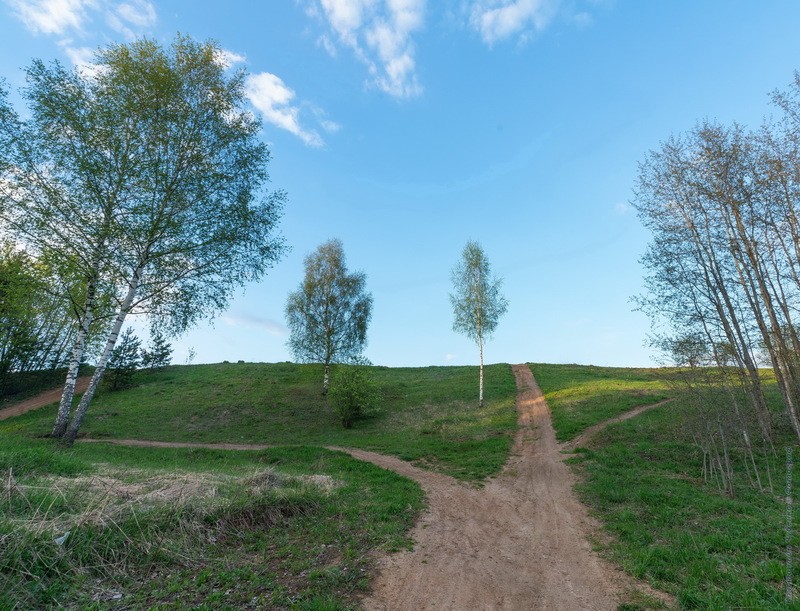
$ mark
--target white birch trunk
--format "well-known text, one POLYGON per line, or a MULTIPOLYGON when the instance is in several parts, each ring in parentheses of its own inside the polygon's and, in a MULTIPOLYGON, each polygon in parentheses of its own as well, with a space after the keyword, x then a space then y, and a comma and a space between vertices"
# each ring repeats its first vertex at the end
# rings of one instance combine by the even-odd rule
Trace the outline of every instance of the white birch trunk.
POLYGON ((484 361, 483 338, 479 336, 480 365, 479 372, 479 407, 483 408, 484 404, 484 361))
POLYGON ((89 289, 85 306, 83 321, 77 335, 69 363, 67 375, 55 423, 51 436, 55 438, 63 437, 68 423, 78 376, 80 363, 84 354, 86 341, 93 318, 93 312, 95 296, 95 288, 92 284, 89 289))
POLYGON ((322 394, 327 395, 329 389, 330 377, 330 363, 325 363, 324 377, 323 384, 323 389, 322 394))
POLYGON ((141 277, 141 269, 137 269, 131 282, 126 296, 121 305, 103 352, 88 387, 75 411, 64 438, 66 444, 71 445, 74 441, 85 417, 89 405, 98 387, 116 343, 122 326, 134 300, 141 277))

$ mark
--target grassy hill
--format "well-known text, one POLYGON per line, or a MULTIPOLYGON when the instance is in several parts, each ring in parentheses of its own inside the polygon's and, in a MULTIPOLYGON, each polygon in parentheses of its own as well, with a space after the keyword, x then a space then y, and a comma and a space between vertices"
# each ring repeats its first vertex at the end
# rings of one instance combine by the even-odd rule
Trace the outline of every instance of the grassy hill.
POLYGON ((8 491, 0 496, 0 608, 104 607, 219 608, 265 608, 331 609, 350 608, 367 586, 374 569, 374 551, 398 549, 411 544, 406 535, 424 503, 418 484, 320 446, 332 445, 359 447, 394 455, 475 483, 499 470, 508 454, 515 425, 515 384, 508 364, 486 367, 486 407, 477 409, 477 367, 387 369, 371 368, 382 398, 379 408, 346 431, 321 395, 322 370, 319 366, 284 364, 218 364, 167 368, 159 372, 140 372, 135 389, 98 395, 82 432, 94 438, 135 438, 166 441, 247 442, 282 446, 260 452, 227 452, 222 450, 142 448, 80 443, 67 452, 42 437, 52 426, 56 405, 0 423, 0 474, 8 491))
MULTIPOLYGON (((383 397, 377 410, 345 431, 321 394, 322 368, 308 364, 228 364, 171 367, 161 372, 139 374, 137 388, 98 396, 82 432, 93 438, 136 438, 165 441, 241 442, 279 445, 264 451, 231 452, 201 449, 134 448, 83 442, 66 452, 41 437, 52 427, 55 405, 0 424, 0 608, 112 607, 344 609, 356 606, 374 571, 374 550, 395 550, 409 545, 408 531, 425 502, 417 484, 321 446, 358 447, 395 455, 475 484, 498 471, 508 455, 515 424, 513 376, 507 364, 487 367, 487 407, 476 408, 477 372, 475 367, 370 368, 383 397)), ((625 570, 676 596, 681 608, 786 608, 787 547, 798 550, 800 526, 795 515, 787 528, 785 448, 797 448, 790 430, 779 418, 774 454, 769 458, 774 481, 772 492, 757 492, 742 475, 731 498, 702 477, 702 457, 693 439, 691 405, 675 383, 676 371, 533 364, 532 369, 550 405, 558 438, 570 441, 591 426, 637 406, 673 397, 673 402, 602 430, 568 459, 582 479, 578 493, 605 525, 597 546, 625 570)), ((800 483, 799 451, 788 473, 800 483)), ((776 414, 780 413, 777 395, 764 374, 776 414)), ((742 455, 731 456, 742 474, 742 455)))

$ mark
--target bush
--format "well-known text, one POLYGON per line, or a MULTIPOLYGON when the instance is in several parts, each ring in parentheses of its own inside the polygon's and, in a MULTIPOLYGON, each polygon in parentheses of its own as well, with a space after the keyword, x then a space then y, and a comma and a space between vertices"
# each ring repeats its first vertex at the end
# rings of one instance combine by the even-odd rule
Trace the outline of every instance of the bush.
POLYGON ((348 365, 337 368, 332 377, 329 398, 337 414, 341 420, 344 428, 350 428, 354 421, 368 413, 378 402, 378 389, 368 370, 364 366, 348 365))

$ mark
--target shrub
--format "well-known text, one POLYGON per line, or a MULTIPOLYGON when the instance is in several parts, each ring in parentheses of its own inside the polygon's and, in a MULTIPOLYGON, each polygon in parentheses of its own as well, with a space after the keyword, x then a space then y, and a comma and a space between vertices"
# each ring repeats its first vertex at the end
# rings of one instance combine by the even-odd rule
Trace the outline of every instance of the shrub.
POLYGON ((363 416, 378 403, 378 389, 371 375, 365 367, 356 365, 347 365, 337 368, 332 377, 329 398, 344 427, 349 429, 355 420, 363 416))

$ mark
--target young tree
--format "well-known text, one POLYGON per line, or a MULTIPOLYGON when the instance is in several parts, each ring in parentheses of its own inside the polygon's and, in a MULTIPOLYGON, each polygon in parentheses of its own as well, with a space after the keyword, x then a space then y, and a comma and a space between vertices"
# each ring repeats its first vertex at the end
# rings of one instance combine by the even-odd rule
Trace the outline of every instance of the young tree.
POLYGON ((500 292, 502 280, 492 276, 489 262, 481 246, 476 241, 468 241, 463 250, 461 259, 454 268, 451 275, 454 289, 450 296, 454 314, 453 330, 477 342, 480 355, 479 392, 479 406, 484 407, 484 379, 483 375, 484 357, 484 344, 494 331, 501 316, 507 311, 508 301, 500 292))
POLYGON ((172 349, 171 344, 169 344, 161 331, 157 329, 151 330, 151 341, 149 349, 142 351, 142 367, 150 369, 160 369, 170 365, 172 358, 172 349))
POLYGON ((198 320, 225 307, 233 289, 261 277, 283 252, 283 241, 273 235, 285 197, 282 192, 265 193, 269 149, 257 138, 261 123, 245 109, 244 72, 227 75, 219 46, 179 36, 168 49, 146 39, 102 49, 96 56, 96 69, 90 74, 36 61, 28 70, 28 85, 23 93, 30 110, 30 119, 8 121, 0 130, 12 145, 11 159, 0 182, 0 215, 26 247, 59 266, 66 290, 73 295, 79 330, 53 435, 72 443, 111 355, 127 315, 148 313, 172 333, 179 333, 198 320), (70 419, 74 384, 89 328, 98 317, 106 324, 107 334, 91 384, 70 419))
POLYGON ((298 360, 306 362, 320 362, 324 364, 323 395, 328 392, 331 363, 353 361, 360 356, 366 343, 367 327, 371 316, 372 296, 365 290, 366 276, 362 271, 348 274, 341 240, 333 239, 321 245, 316 251, 305 258, 305 277, 298 290, 289 294, 285 311, 290 334, 288 346, 298 360))
POLYGON ((115 347, 108 362, 107 373, 104 382, 111 391, 115 391, 133 386, 133 376, 142 363, 141 341, 134 333, 132 328, 128 327, 125 332, 120 335, 119 341, 115 347))

